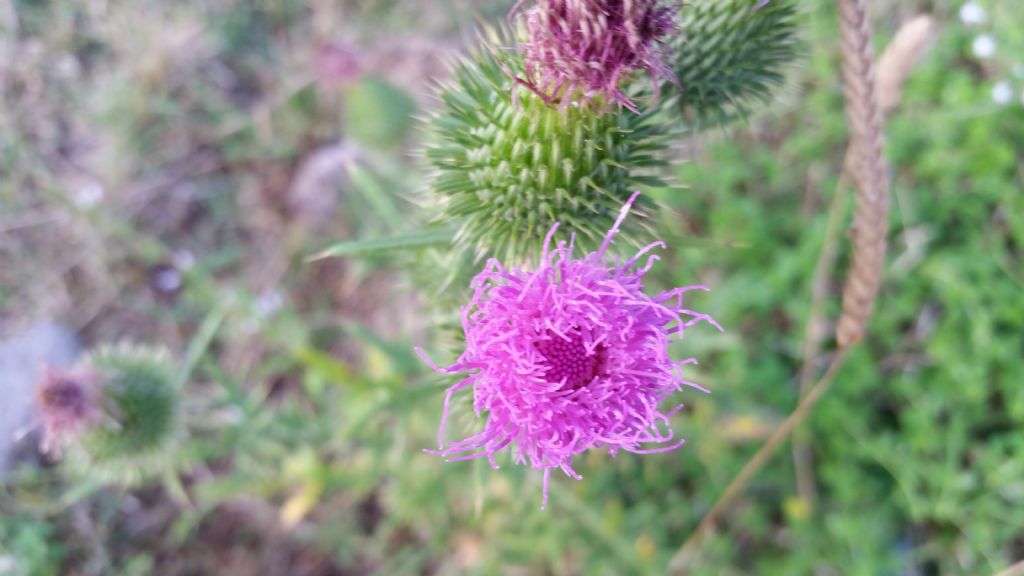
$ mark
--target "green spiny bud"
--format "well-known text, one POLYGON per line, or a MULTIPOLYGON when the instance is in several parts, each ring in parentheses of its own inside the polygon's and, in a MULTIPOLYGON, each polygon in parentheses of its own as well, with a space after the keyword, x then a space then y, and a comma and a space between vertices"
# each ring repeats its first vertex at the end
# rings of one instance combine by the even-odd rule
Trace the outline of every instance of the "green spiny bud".
POLYGON ((650 114, 621 113, 612 106, 564 102, 553 106, 517 81, 525 75, 522 57, 516 52, 501 47, 514 44, 492 31, 482 39, 484 48, 455 64, 452 79, 439 90, 440 109, 429 122, 425 155, 435 170, 429 183, 444 220, 457 224, 456 248, 473 251, 479 258, 488 254, 516 264, 538 255, 545 233, 558 221, 566 232, 574 232, 584 248, 595 246, 611 226, 620 208, 635 190, 663 184, 651 173, 664 164, 659 155, 666 143, 665 133, 658 129, 650 114))
POLYGON ((734 117, 746 114, 754 103, 767 101, 774 88, 783 82, 783 69, 797 56, 796 17, 797 12, 793 2, 784 0, 757 3, 752 0, 693 0, 684 3, 679 36, 673 44, 674 55, 671 65, 679 85, 667 83, 664 90, 673 95, 677 106, 683 111, 691 109, 701 124, 722 123, 734 117))
POLYGON ((175 383, 173 365, 168 354, 161 350, 123 345, 114 347, 102 347, 90 353, 85 364, 98 383, 99 408, 103 416, 82 432, 74 443, 69 446, 68 463, 86 475, 117 484, 130 485, 166 469, 173 463, 173 455, 181 435, 181 394, 175 383))

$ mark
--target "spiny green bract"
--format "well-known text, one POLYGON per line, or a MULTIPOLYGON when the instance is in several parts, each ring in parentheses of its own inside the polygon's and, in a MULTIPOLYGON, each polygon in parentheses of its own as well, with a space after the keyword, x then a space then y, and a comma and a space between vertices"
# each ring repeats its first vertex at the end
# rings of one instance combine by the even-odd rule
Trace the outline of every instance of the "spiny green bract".
POLYGON ((425 155, 435 170, 429 185, 442 212, 440 218, 459 226, 455 241, 459 248, 472 250, 477 256, 496 256, 513 265, 538 256, 544 236, 556 221, 565 233, 574 232, 583 248, 597 244, 633 191, 663 184, 652 172, 664 164, 659 155, 667 139, 649 115, 618 111, 617 107, 574 103, 550 104, 515 80, 524 76, 522 60, 497 33, 490 33, 483 41, 486 47, 455 65, 452 79, 440 89, 441 110, 430 120, 425 155))
POLYGON ((748 112, 752 104, 768 100, 774 88, 784 81, 783 71, 797 56, 796 8, 792 1, 773 0, 760 7, 754 0, 692 0, 684 3, 681 14, 680 33, 672 45, 673 51, 671 66, 678 84, 666 83, 664 91, 674 96, 673 100, 682 112, 691 109, 701 125, 721 123, 748 112))
POLYGON ((174 380, 173 366, 167 353, 161 350, 122 345, 114 347, 102 347, 92 352, 86 362, 102 381, 101 404, 106 420, 86 431, 69 456, 72 464, 85 474, 112 483, 130 485, 164 470, 171 465, 180 430, 181 395, 174 380))

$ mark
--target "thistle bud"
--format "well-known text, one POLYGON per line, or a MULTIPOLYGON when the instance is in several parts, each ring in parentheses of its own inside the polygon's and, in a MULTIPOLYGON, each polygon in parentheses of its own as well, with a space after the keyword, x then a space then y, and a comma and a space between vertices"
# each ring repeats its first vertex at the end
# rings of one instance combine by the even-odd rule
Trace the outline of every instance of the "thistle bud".
POLYGON ((666 84, 664 88, 675 96, 676 104, 682 111, 691 110, 702 124, 722 123, 734 117, 748 113, 752 105, 769 99, 774 88, 783 83, 785 66, 793 61, 797 56, 796 9, 792 1, 780 0, 756 2, 752 0, 690 0, 685 3, 680 24, 680 33, 673 41, 671 68, 677 83, 666 84))
POLYGON ((456 247, 470 250, 480 257, 489 255, 518 263, 537 253, 546 231, 557 221, 575 231, 582 248, 594 248, 615 219, 619 209, 637 189, 664 185, 652 171, 664 164, 659 155, 666 143, 665 133, 657 127, 649 114, 620 114, 601 106, 550 107, 542 97, 515 81, 525 68, 520 54, 498 48, 503 42, 495 32, 484 39, 485 48, 456 64, 451 80, 439 90, 440 109, 429 123, 425 155, 435 170, 429 183, 442 220, 457 225, 456 247))
POLYGON ((174 382, 173 367, 168 354, 161 350, 121 345, 97 349, 88 356, 85 365, 98 383, 95 405, 97 415, 90 426, 83 429, 67 452, 68 464, 87 475, 117 484, 130 485, 159 472, 171 465, 181 430, 180 419, 181 395, 174 382))

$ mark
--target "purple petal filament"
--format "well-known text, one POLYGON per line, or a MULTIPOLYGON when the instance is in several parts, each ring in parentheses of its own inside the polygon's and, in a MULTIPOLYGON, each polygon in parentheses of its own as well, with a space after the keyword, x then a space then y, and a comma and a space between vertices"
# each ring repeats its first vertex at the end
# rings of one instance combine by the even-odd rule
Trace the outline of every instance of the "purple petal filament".
POLYGON ((686 329, 703 320, 720 328, 710 317, 685 307, 684 294, 706 286, 685 286, 650 297, 643 290, 643 276, 660 257, 648 252, 665 244, 655 241, 624 262, 605 254, 638 194, 632 195, 598 250, 573 259, 574 236, 550 248, 558 223, 548 232, 537 270, 507 269, 495 258, 471 281, 472 299, 460 312, 467 347, 455 363, 441 369, 416 350, 437 372, 469 374, 446 391, 437 449, 427 451, 452 461, 485 458, 497 469, 495 455, 508 448, 514 461, 544 471, 542 509, 547 504, 550 473, 553 468, 579 480, 572 463, 575 456, 592 448, 607 448, 612 457, 620 450, 641 454, 670 452, 685 442, 675 437, 669 419, 682 405, 664 411, 658 406, 685 387, 708 391, 683 378, 683 367, 697 360, 672 361, 667 352, 672 336, 683 337, 686 329), (454 443, 445 443, 445 430, 453 394, 472 386, 476 416, 488 415, 483 431, 454 443))

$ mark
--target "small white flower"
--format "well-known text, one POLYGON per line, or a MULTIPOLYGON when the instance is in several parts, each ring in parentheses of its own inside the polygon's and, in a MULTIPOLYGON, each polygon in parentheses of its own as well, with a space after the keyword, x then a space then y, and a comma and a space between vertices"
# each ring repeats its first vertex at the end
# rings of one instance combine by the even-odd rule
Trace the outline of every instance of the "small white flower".
POLYGON ((179 289, 183 283, 182 277, 178 270, 169 267, 163 268, 154 273, 152 280, 154 287, 162 293, 171 293, 179 289))
POLYGON ((187 271, 194 267, 195 262, 195 258, 192 252, 187 249, 179 249, 174 252, 172 256, 172 262, 175 268, 182 271, 187 271))
POLYGON ((960 20, 965 24, 970 25, 977 25, 985 22, 988 17, 984 8, 975 2, 971 1, 966 3, 960 8, 959 13, 960 20))
POLYGON ((1003 105, 1009 103, 1013 96, 1013 90, 1009 82, 1004 80, 996 83, 993 87, 991 93, 992 100, 997 104, 1003 105))
POLYGON ((979 58, 988 58, 994 55, 996 51, 996 43, 993 37, 988 34, 981 34, 975 38, 972 44, 972 53, 979 58))
POLYGON ((284 305, 284 298, 280 292, 273 290, 265 293, 259 297, 255 303, 254 310, 255 314, 261 318, 266 318, 271 316, 279 310, 284 305))
POLYGON ((90 181, 70 192, 70 199, 77 208, 84 210, 94 207, 104 198, 105 192, 101 184, 95 181, 90 181))
POLYGON ((260 294, 248 307, 249 313, 243 323, 242 329, 248 334, 254 334, 260 331, 265 322, 280 310, 285 303, 284 296, 280 291, 272 289, 260 294))

